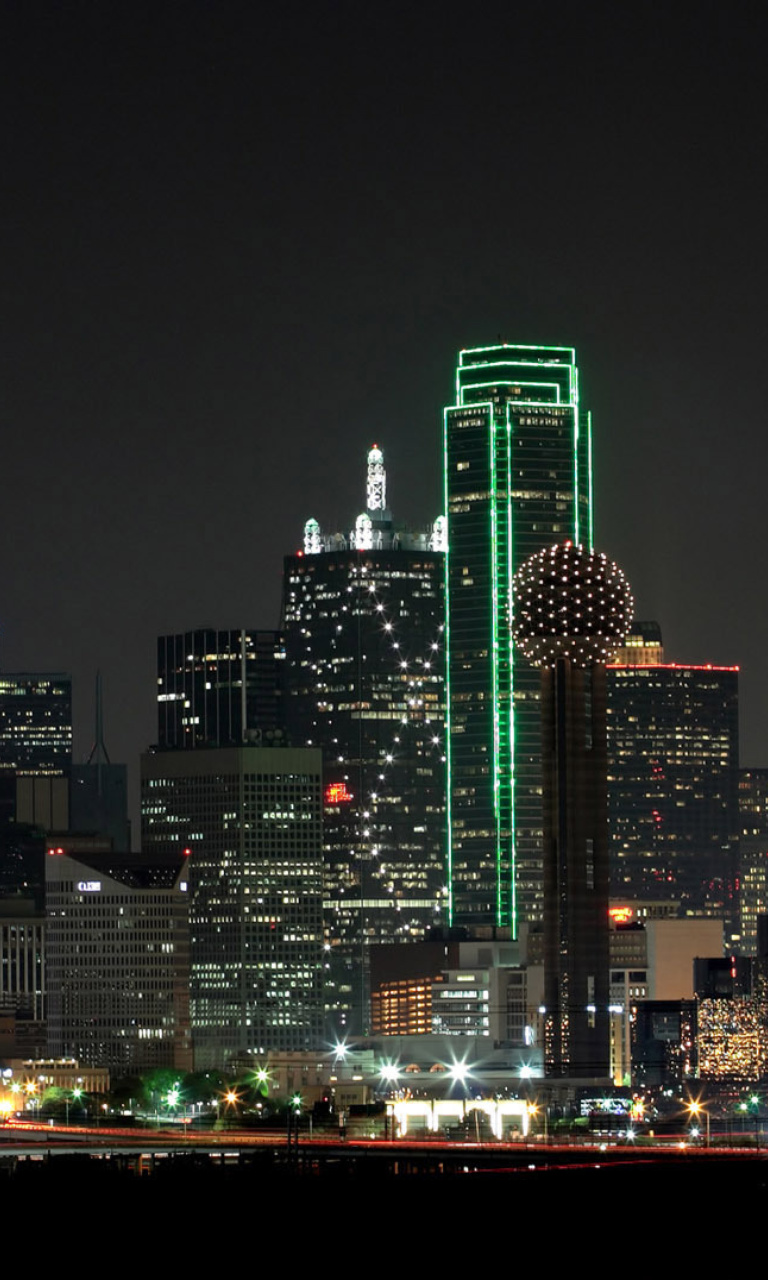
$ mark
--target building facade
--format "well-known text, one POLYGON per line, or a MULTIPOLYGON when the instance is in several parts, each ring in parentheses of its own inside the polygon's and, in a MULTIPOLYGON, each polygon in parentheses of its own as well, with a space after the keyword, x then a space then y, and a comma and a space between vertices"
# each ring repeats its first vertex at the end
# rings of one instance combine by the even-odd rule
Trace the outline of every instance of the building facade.
POLYGON ((369 948, 372 943, 408 941, 424 937, 444 908, 444 617, 442 525, 439 519, 428 533, 412 533, 395 525, 387 505, 382 451, 374 447, 368 454, 367 506, 348 533, 323 534, 316 520, 306 522, 304 550, 285 559, 283 621, 286 650, 286 726, 292 744, 321 748, 323 754, 325 931, 329 963, 327 993, 329 1018, 338 1033, 367 1030, 369 1013, 369 948))
POLYGON ((768 913, 768 768, 751 768, 739 770, 738 792, 740 825, 739 874, 740 935, 739 948, 741 954, 755 956, 757 952, 758 917, 768 913))
POLYGON ((158 720, 157 743, 161 750, 269 744, 282 729, 284 693, 284 646, 280 632, 266 630, 201 628, 196 630, 158 637, 157 646, 157 702, 158 720))
POLYGON ((738 807, 738 667, 657 663, 637 665, 623 661, 608 667, 608 792, 611 841, 611 893, 629 899, 671 899, 678 902, 681 914, 706 914, 725 920, 729 941, 739 932, 738 883, 739 812, 738 807))
POLYGON ((190 915, 190 1008, 196 1069, 224 1068, 233 1058, 275 1050, 315 1049, 322 1043, 323 999, 321 755, 318 750, 248 747, 157 753, 142 757, 142 834, 146 854, 189 851, 190 915))
POLYGON ((86 862, 51 847, 46 858, 48 1025, 48 1050, 53 1059, 74 1058, 86 1066, 106 1068, 114 1075, 130 1075, 161 1066, 191 1070, 189 999, 188 869, 185 857, 154 861, 140 854, 102 854, 86 862))
POLYGON ((461 351, 456 374, 456 403, 445 410, 444 463, 447 534, 448 799, 449 910, 451 923, 472 926, 489 923, 516 930, 518 920, 541 920, 543 908, 540 693, 538 673, 517 657, 511 635, 512 577, 531 554, 567 539, 592 546, 591 430, 589 416, 581 409, 575 353, 571 348, 504 345, 461 351))
POLYGON ((0 673, 0 771, 9 771, 18 776, 69 776, 72 752, 72 685, 70 676, 58 673, 23 673, 0 673))

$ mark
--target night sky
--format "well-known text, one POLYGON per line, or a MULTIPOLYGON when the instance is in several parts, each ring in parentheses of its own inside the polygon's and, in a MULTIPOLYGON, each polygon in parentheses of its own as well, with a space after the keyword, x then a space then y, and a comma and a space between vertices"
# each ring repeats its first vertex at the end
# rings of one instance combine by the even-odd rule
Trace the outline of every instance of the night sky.
POLYGON ((452 401, 456 350, 497 340, 574 345, 595 424, 596 540, 628 573, 641 616, 660 620, 670 660, 740 663, 743 764, 768 764, 765 561, 765 378, 768 328, 765 31, 749 24, 745 5, 638 6, 583 4, 437 6, 293 5, 215 4, 9 3, 2 5, 3 97, 2 522, 5 550, 0 578, 0 665, 7 670, 71 670, 75 681, 75 758, 91 747, 94 669, 103 668, 109 753, 137 773, 137 753, 154 738, 155 637, 197 626, 278 625, 283 554, 299 548, 305 518, 347 528, 364 503, 365 451, 376 440, 384 449, 395 517, 423 525, 441 511, 441 408, 452 401))

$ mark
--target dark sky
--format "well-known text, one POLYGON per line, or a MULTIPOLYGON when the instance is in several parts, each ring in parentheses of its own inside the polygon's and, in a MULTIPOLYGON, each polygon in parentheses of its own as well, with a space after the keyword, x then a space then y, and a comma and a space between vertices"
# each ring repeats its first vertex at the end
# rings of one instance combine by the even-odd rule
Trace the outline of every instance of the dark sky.
POLYGON ((742 760, 768 764, 764 513, 767 250, 765 31, 746 22, 747 8, 702 3, 684 7, 581 4, 440 6, 292 5, 225 4, 8 3, 2 6, 3 102, 2 520, 5 549, 0 585, 0 663, 4 669, 70 669, 75 677, 77 758, 90 748, 93 671, 104 670, 109 752, 131 766, 154 735, 155 636, 199 625, 277 625, 283 553, 297 548, 306 516, 346 526, 362 506, 365 449, 376 439, 386 450, 391 503, 397 516, 422 524, 440 512, 441 407, 451 401, 456 350, 494 340, 576 345, 585 402, 595 413, 596 541, 628 572, 642 616, 659 618, 670 659, 742 664, 742 760))

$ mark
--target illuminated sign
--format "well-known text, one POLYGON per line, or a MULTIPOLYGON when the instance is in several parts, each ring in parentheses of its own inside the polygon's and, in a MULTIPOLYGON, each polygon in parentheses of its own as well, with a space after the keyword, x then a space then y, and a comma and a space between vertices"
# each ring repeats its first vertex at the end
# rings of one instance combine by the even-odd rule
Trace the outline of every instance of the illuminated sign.
POLYGON ((99 892, 101 889, 101 881, 96 880, 92 881, 80 881, 77 885, 78 890, 82 892, 99 892))
POLYGON ((325 793, 325 803, 329 805, 337 805, 343 803, 348 803, 352 801, 354 797, 347 789, 345 782, 329 784, 326 788, 325 793))
POLYGON ((628 906, 614 907, 609 909, 609 916, 615 924, 625 924, 630 922, 634 915, 634 909, 628 906))

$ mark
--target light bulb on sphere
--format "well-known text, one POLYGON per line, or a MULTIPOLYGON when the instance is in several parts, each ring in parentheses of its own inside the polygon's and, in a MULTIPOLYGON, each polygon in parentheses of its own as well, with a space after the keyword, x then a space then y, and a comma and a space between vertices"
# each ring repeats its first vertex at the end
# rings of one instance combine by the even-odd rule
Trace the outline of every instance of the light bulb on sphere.
POLYGON ((568 658, 574 665, 582 667, 607 662, 623 640, 634 614, 634 601, 625 574, 603 554, 566 541, 533 555, 521 566, 513 580, 513 611, 512 632, 515 645, 535 666, 554 666, 558 658, 568 658))

